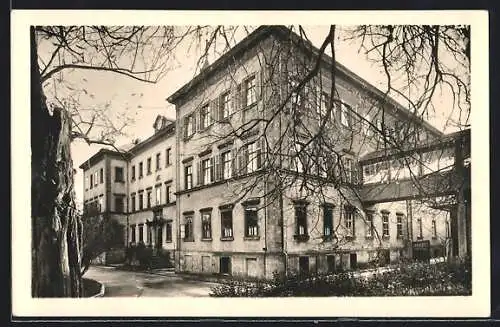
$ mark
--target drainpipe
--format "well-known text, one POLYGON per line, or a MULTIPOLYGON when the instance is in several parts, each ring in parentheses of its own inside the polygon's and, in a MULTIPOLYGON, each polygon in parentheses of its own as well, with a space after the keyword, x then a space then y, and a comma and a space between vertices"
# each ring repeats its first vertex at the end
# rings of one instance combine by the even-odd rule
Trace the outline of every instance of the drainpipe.
POLYGON ((407 214, 407 236, 409 243, 408 247, 409 259, 413 258, 413 250, 412 246, 413 238, 413 230, 412 201, 410 200, 406 200, 407 214))
MULTIPOLYGON (((280 188, 279 191, 279 206, 280 212, 281 234, 281 244, 284 263, 285 277, 288 277, 288 268, 287 257, 286 242, 286 238, 285 231, 286 231, 284 219, 283 206, 283 196, 282 192, 281 185, 276 186, 280 188)), ((279 81, 278 85, 279 89, 279 104, 283 100, 282 87, 283 79, 282 81, 283 70, 283 66, 281 52, 279 54, 279 64, 278 75, 279 81)), ((279 124, 278 129, 281 136, 282 134, 282 116, 280 112, 279 119, 279 124)), ((282 167, 282 160, 279 161, 279 169, 283 168, 282 167)), ((279 154, 282 155, 282 147, 280 141, 280 148, 279 154)))

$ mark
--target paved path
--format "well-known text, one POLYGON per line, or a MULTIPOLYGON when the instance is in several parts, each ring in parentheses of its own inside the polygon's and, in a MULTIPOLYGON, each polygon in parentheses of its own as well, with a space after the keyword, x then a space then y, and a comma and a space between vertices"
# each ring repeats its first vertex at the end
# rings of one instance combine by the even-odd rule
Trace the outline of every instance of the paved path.
POLYGON ((84 276, 98 281, 105 284, 105 292, 104 297, 201 297, 205 297, 209 296, 210 288, 217 284, 203 281, 184 279, 173 272, 162 272, 161 274, 118 270, 114 267, 98 266, 91 266, 84 276))

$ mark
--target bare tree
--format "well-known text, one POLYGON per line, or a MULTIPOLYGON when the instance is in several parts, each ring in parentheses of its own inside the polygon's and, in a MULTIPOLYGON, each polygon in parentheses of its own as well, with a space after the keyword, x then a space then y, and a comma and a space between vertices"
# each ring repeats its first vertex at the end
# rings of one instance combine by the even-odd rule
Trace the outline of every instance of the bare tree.
POLYGON ((73 184, 73 169, 69 143, 76 138, 81 138, 90 143, 113 145, 116 137, 123 131, 123 126, 116 126, 110 115, 109 103, 100 109, 87 110, 79 104, 79 95, 87 93, 85 89, 73 90, 68 77, 75 71, 98 71, 111 73, 148 83, 154 83, 161 79, 169 69, 168 62, 177 39, 172 27, 117 26, 32 26, 31 31, 31 101, 32 191, 32 297, 81 297, 82 231, 81 221, 76 213, 73 184), (56 86, 50 104, 45 94, 51 91, 50 86, 56 86), (73 92, 64 93, 64 88, 73 92))

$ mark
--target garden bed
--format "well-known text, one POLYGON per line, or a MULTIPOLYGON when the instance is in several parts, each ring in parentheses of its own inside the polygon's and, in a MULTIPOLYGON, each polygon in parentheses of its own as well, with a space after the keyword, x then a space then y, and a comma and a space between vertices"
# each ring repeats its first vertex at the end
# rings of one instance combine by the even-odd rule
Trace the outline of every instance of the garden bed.
POLYGON ((219 285, 212 288, 210 295, 216 297, 270 297, 303 296, 311 297, 316 296, 430 296, 471 295, 471 272, 470 261, 466 262, 451 263, 441 262, 433 264, 429 263, 419 263, 403 264, 367 274, 360 274, 360 272, 345 272, 327 275, 293 276, 283 277, 276 275, 272 281, 265 282, 225 281, 221 280, 219 285))

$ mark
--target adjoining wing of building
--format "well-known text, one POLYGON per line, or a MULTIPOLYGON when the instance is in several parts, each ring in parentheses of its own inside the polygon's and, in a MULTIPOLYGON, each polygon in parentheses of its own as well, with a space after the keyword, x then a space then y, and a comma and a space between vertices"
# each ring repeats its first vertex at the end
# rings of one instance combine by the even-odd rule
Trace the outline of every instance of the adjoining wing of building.
POLYGON ((335 84, 341 104, 332 107, 330 124, 323 126, 331 84, 331 62, 324 54, 318 72, 299 94, 293 93, 295 65, 302 58, 318 58, 318 50, 282 26, 265 26, 257 29, 167 99, 177 109, 175 122, 159 115, 154 124, 154 136, 123 151, 101 150, 80 166, 84 171, 85 185, 84 200, 86 209, 97 203, 102 214, 119 219, 126 226, 125 245, 141 243, 169 252, 178 272, 209 274, 225 274, 248 278, 272 278, 274 272, 326 272, 359 268, 376 259, 384 258, 387 262, 419 256, 419 245, 430 247, 431 256, 464 255, 470 251, 470 201, 468 184, 455 181, 458 177, 467 175, 469 166, 459 165, 463 170, 456 170, 457 155, 464 160, 468 155, 468 131, 446 136, 340 64, 335 67, 335 84), (342 162, 342 178, 331 183, 321 182, 321 194, 312 194, 300 186, 307 176, 318 181, 329 181, 330 171, 319 166, 309 167, 296 156, 289 160, 288 155, 301 147, 301 132, 307 139, 307 131, 301 131, 299 125, 292 134, 285 130, 297 104, 308 129, 326 128, 328 134, 336 139, 331 153, 338 154, 330 160, 342 162), (387 139, 399 140, 397 150, 387 144, 387 139), (295 101, 284 101, 287 94, 294 94, 295 101), (382 137, 375 130, 382 130, 387 137, 382 137), (285 110, 275 110, 285 102, 285 110), (465 217, 463 223, 457 221, 457 216, 465 217), (265 122, 277 114, 270 125, 265 122))

